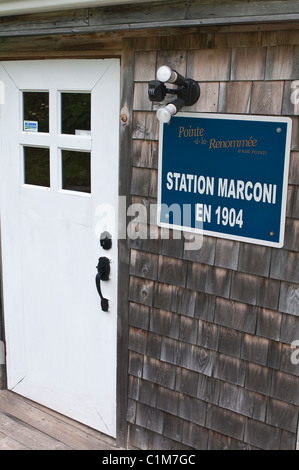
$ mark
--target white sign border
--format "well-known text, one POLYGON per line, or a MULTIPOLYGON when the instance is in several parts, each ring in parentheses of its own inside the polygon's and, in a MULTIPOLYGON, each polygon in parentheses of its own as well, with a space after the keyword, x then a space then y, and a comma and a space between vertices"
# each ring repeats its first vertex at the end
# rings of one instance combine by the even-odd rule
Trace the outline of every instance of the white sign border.
POLYGON ((283 123, 287 123, 286 144, 284 162, 283 189, 281 207, 280 230, 280 237, 279 242, 274 242, 258 239, 228 234, 225 233, 198 229, 181 225, 168 224, 160 221, 161 211, 162 179, 163 135, 164 123, 160 122, 159 129, 158 169, 158 173, 157 224, 159 227, 164 228, 214 237, 265 246, 280 248, 284 246, 287 199, 289 172, 289 167, 291 147, 292 121, 291 117, 279 116, 249 115, 229 114, 198 113, 178 112, 172 119, 179 117, 232 120, 272 122, 283 123))

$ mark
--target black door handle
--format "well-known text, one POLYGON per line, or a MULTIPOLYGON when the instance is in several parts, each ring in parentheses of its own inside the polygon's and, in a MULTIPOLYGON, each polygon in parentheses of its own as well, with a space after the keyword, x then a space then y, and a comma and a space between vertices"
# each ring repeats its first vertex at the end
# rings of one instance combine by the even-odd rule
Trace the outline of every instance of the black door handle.
POLYGON ((109 259, 105 257, 101 257, 100 259, 99 257, 97 268, 98 272, 96 276, 96 285, 99 295, 101 299, 101 307, 104 312, 108 312, 109 306, 109 301, 102 295, 101 286, 101 281, 105 281, 109 280, 110 270, 110 264, 109 259))

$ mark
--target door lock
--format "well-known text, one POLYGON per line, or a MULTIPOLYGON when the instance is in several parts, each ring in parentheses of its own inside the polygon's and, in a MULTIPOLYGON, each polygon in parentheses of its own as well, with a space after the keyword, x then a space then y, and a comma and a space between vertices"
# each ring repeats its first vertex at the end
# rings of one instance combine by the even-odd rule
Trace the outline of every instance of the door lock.
POLYGON ((98 272, 96 276, 96 285, 99 295, 101 299, 101 307, 104 312, 108 312, 109 306, 109 301, 102 295, 101 286, 101 281, 107 281, 109 280, 110 270, 110 262, 108 258, 104 257, 100 257, 98 261, 98 263, 97 268, 98 272))
POLYGON ((112 242, 110 233, 106 231, 102 233, 100 237, 100 243, 101 247, 105 250, 110 250, 112 246, 112 242))

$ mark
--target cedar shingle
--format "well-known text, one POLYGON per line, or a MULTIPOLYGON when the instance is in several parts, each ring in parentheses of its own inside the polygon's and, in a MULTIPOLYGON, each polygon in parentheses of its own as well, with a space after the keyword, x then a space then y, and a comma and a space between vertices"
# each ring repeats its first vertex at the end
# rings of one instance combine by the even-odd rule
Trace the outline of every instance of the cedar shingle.
POLYGON ((164 386, 170 388, 174 388, 175 380, 176 370, 175 366, 166 363, 150 357, 144 356, 143 378, 145 379, 164 386))
POLYGON ((220 380, 215 379, 202 374, 198 374, 198 380, 197 397, 200 399, 205 401, 209 403, 218 404, 219 399, 220 387, 220 380))
POLYGON ((196 344, 197 336, 198 324, 198 320, 188 317, 182 315, 181 318, 180 324, 179 339, 182 341, 188 342, 194 344, 196 344))
POLYGON ((257 364, 252 363, 248 363, 246 372, 246 376, 245 387, 250 390, 267 395, 269 394, 271 383, 272 371, 268 367, 264 367, 257 364))
POLYGON ((146 350, 147 342, 147 332, 141 329, 137 328, 130 327, 129 330, 129 349, 142 354, 145 354, 146 350))
MULTIPOLYGON (((215 238, 211 237, 203 236, 202 241, 202 247, 197 250, 193 250, 185 249, 183 255, 184 259, 200 263, 213 265, 215 256, 215 238)), ((188 244, 187 247, 188 249, 188 244)))
POLYGON ((254 82, 252 90, 251 111, 252 114, 269 114, 280 115, 282 110, 283 88, 283 81, 276 82, 254 82), (272 98, 275 97, 275 99, 272 98))
POLYGON ((151 111, 152 109, 152 103, 148 98, 148 83, 138 82, 134 84, 134 96, 133 109, 139 111, 146 111, 144 110, 151 111))
POLYGON ((222 354, 220 354, 215 362, 213 372, 213 377, 232 383, 238 385, 243 386, 245 381, 246 365, 241 359, 222 354))
POLYGON ((290 218, 286 218, 285 238, 284 245, 284 249, 292 251, 299 251, 299 246, 298 242, 299 236, 299 220, 294 219, 290 218))
POLYGON ((140 140, 133 140, 132 145, 132 165, 137 167, 144 168, 151 168, 158 169, 158 143, 154 141, 140 140))
POLYGON ((183 356, 183 366, 204 374, 210 376, 211 376, 216 358, 216 353, 207 349, 192 345, 188 345, 189 347, 189 357, 183 356))
POLYGON ((189 263, 188 268, 187 277, 187 281, 186 286, 190 289, 191 289, 204 292, 205 290, 206 276, 208 266, 206 265, 201 264, 197 263, 189 263))
POLYGON ((197 425, 193 423, 189 423, 185 420, 183 427, 183 431, 182 442, 192 448, 200 450, 206 450, 208 445, 208 430, 205 428, 197 425))
POLYGON ((141 383, 139 397, 139 401, 150 406, 154 407, 156 406, 157 392, 157 385, 153 383, 146 380, 140 380, 141 383))
POLYGON ((164 387, 158 386, 157 391, 157 407, 162 410, 168 413, 172 414, 176 416, 178 415, 179 397, 179 393, 173 390, 164 387))
POLYGON ((156 408, 151 407, 146 405, 139 402, 137 405, 136 424, 138 425, 154 431, 162 435, 163 429, 163 419, 164 417, 162 412, 156 408))
POLYGON ((288 183, 290 184, 299 185, 299 152, 292 151, 290 156, 289 175, 288 183))
POLYGON ((241 354, 241 358, 251 362, 257 363, 262 365, 266 365, 267 363, 268 352, 269 342, 267 339, 247 334, 244 334, 244 338, 243 340, 241 354))
POLYGON ((222 239, 218 238, 216 242, 215 261, 216 266, 234 270, 237 269, 240 243, 234 241, 222 239))
POLYGON ((196 295, 195 312, 195 317, 198 318, 212 322, 214 318, 215 309, 216 301, 216 297, 208 294, 198 292, 196 295))
POLYGON ((218 339, 219 335, 218 330, 219 330, 218 326, 212 323, 200 320, 198 323, 198 328, 197 345, 206 348, 216 350, 218 349, 218 339))
POLYGON ((222 325, 233 328, 237 330, 242 331, 249 333, 255 333, 256 329, 257 307, 250 305, 244 304, 225 299, 217 298, 216 301, 215 318, 215 322, 222 325))
POLYGON ((183 419, 194 423, 202 426, 205 424, 206 410, 206 403, 193 397, 187 396, 189 395, 180 394, 179 398, 178 415, 183 419))
POLYGON ((149 445, 149 438, 150 434, 148 430, 144 428, 134 425, 130 424, 129 427, 130 437, 128 445, 129 450, 130 449, 134 449, 147 450, 149 445))
POLYGON ((237 439, 242 440, 244 434, 245 422, 245 417, 240 415, 213 405, 208 405, 207 410, 207 426, 208 428, 229 436, 233 437, 237 439))
POLYGON ((228 298, 229 296, 231 284, 231 271, 222 268, 212 267, 208 266, 206 279, 205 290, 207 293, 222 297, 228 298))
POLYGON ((273 371, 273 377, 271 385, 270 395, 273 397, 278 399, 284 402, 287 402, 299 406, 299 396, 298 392, 299 382, 299 378, 283 372, 279 371, 273 371))
POLYGON ((137 353, 133 351, 129 351, 129 363, 128 367, 129 373, 137 377, 142 377, 143 365, 144 356, 141 354, 137 353))
MULTIPOLYGON (((133 126, 132 135, 133 139, 158 140, 158 136, 159 122, 156 117, 156 112, 135 111, 133 115, 133 126)), ((146 93, 147 96, 147 90, 146 93)))
POLYGON ((231 295, 230 294, 231 299, 251 304, 256 306, 257 293, 257 289, 258 277, 248 274, 236 272, 233 272, 232 278, 231 295))
POLYGON ((289 185, 287 189, 287 196, 286 213, 286 217, 292 217, 293 213, 294 200, 295 196, 295 186, 289 185))
POLYGON ((291 432, 296 432, 298 423, 298 407, 296 407, 287 403, 270 398, 267 409, 267 413, 266 422, 274 426, 285 429, 291 432))
POLYGON ((176 374, 175 389, 176 390, 184 394, 186 394, 195 397, 197 396, 198 377, 198 373, 193 371, 187 370, 183 368, 177 368, 176 374))
POLYGON ((281 249, 282 250, 275 250, 272 252, 271 265, 270 276, 273 278, 278 279, 289 282, 299 282, 299 252, 292 252, 281 249))
POLYGON ((258 335, 278 341, 280 338, 280 332, 282 317, 279 312, 267 309, 259 309, 258 315, 257 326, 257 335, 258 335))
POLYGON ((147 336, 147 343, 146 354, 149 356, 159 359, 161 354, 161 347, 162 337, 159 335, 148 331, 147 336))
POLYGON ((206 82, 209 81, 222 81, 229 80, 231 53, 229 49, 220 50, 214 49, 201 50, 190 51, 188 55, 188 62, 187 71, 188 77, 192 77, 194 80, 206 82))
POLYGON ((263 421, 265 420, 266 409, 267 405, 267 398, 263 395, 258 394, 245 389, 231 384, 222 382, 220 392, 219 405, 222 407, 241 414, 250 417, 263 421))
POLYGON ((226 327, 219 327, 219 346, 218 348, 219 352, 230 355, 240 357, 242 336, 240 332, 226 327))
POLYGON ((218 105, 219 89, 219 82, 200 82, 200 99, 193 105, 188 108, 188 111, 193 112, 217 112, 218 105))
POLYGON ((181 260, 164 256, 159 256, 158 277, 159 281, 174 285, 177 285, 183 287, 185 286, 186 282, 187 265, 181 260))
POLYGON ((151 306, 153 301, 154 282, 148 280, 135 277, 131 277, 130 282, 130 296, 129 300, 149 306, 151 306))
POLYGON ((257 305, 271 309, 277 309, 278 307, 279 295, 280 283, 278 280, 274 280, 267 278, 259 277, 257 287, 257 305))
POLYGON ((149 279, 155 280, 157 279, 158 265, 158 255, 153 254, 144 252, 137 250, 131 250, 131 255, 130 274, 149 279))
POLYGON ((274 46, 272 47, 268 47, 267 50, 266 66, 265 79, 268 80, 288 80, 292 78, 293 58, 293 46, 274 46))
POLYGON ((130 423, 134 423, 136 418, 136 409, 137 405, 136 401, 129 399, 128 398, 127 411, 127 421, 130 423))
POLYGON ((162 253, 163 255, 175 258, 181 258, 183 257, 184 245, 184 239, 181 234, 180 232, 171 230, 169 238, 162 241, 162 253), (179 235, 179 238, 175 238, 176 236, 178 237, 179 235))
POLYGON ((178 313, 189 316, 193 317, 194 316, 196 296, 196 292, 191 290, 176 286, 173 286, 172 293, 171 306, 171 310, 178 313))
POLYGON ((211 430, 209 430, 208 450, 230 450, 231 448, 231 444, 232 438, 216 432, 211 430))
POLYGON ((268 356, 267 363, 268 367, 275 369, 280 369, 282 353, 282 343, 281 343, 277 341, 269 340, 268 352, 268 356))
POLYGON ((281 329, 281 333, 280 340, 285 343, 291 344, 292 341, 299 339, 299 317, 294 316, 286 314, 283 314, 282 317, 281 329))
POLYGON ((249 419, 246 424, 245 431, 245 441, 251 444, 266 450, 279 450, 280 446, 280 431, 279 429, 263 423, 253 420, 249 419))
POLYGON ((281 282, 280 294, 279 301, 279 310, 283 312, 293 314, 299 316, 299 288, 298 284, 292 284, 284 282, 281 282))
POLYGON ((251 96, 252 82, 248 81, 236 81, 234 82, 225 82, 220 84, 219 105, 218 112, 223 113, 228 113, 232 114, 236 113, 249 114, 251 96))
POLYGON ((174 340, 174 339, 164 337, 162 338, 161 351, 161 360, 172 364, 178 365, 182 365, 183 357, 183 356, 186 352, 187 348, 186 344, 179 341, 174 340))
POLYGON ((240 247, 239 256, 239 260, 238 267, 239 271, 262 276, 268 276, 269 272, 270 262, 271 250, 267 247, 245 243, 242 243, 240 247))
POLYGON ((168 336, 173 338, 178 339, 179 335, 180 325, 180 316, 172 312, 154 308, 151 315, 150 320, 150 330, 161 335, 168 336))
POLYGON ((293 201, 294 201, 293 206, 293 214, 292 214, 295 218, 299 219, 299 186, 295 186, 294 188, 294 192, 293 201))
POLYGON ((130 303, 129 316, 129 325, 133 326, 147 330, 149 325, 150 313, 150 308, 146 306, 139 304, 134 303, 130 303))
POLYGON ((182 441, 183 431, 183 420, 180 419, 169 414, 164 414, 163 434, 169 438, 174 440, 180 442, 182 441))
POLYGON ((154 51, 147 52, 141 51, 143 52, 135 52, 135 60, 134 67, 135 65, 134 74, 134 81, 144 81, 146 82, 150 80, 155 80, 156 76, 156 59, 157 53, 154 51))
POLYGON ((283 450, 296 450, 297 434, 295 433, 291 433, 285 430, 282 430, 281 435, 281 442, 280 449, 283 450))
POLYGON ((128 397, 133 399, 137 401, 139 400, 139 395, 141 379, 131 375, 129 375, 128 382, 128 397))
POLYGON ((172 286, 170 285, 159 283, 155 291, 154 300, 154 306, 162 309, 170 311, 171 310, 172 300, 172 286))
POLYGON ((264 80, 265 69, 266 49, 258 47, 247 47, 245 48, 237 48, 233 49, 232 54, 231 80, 264 80))

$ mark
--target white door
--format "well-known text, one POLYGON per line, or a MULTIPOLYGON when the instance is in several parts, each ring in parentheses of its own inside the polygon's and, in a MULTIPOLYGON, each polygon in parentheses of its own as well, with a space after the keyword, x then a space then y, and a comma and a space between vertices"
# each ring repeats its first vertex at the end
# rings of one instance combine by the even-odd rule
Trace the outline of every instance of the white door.
POLYGON ((120 71, 118 59, 99 60, 65 60, 0 62, 0 79, 5 92, 5 103, 0 105, 1 147, 0 158, 0 192, 2 260, 5 326, 7 351, 8 388, 19 394, 75 419, 111 436, 116 436, 116 352, 117 318, 117 238, 113 232, 117 227, 106 227, 101 206, 114 208, 117 221, 118 181, 119 87, 120 71), (103 311, 95 280, 100 256, 109 259, 110 280, 101 282, 102 295, 109 300, 109 312, 103 311), (104 250, 100 243, 101 232, 109 230, 113 238, 111 250, 104 250))

